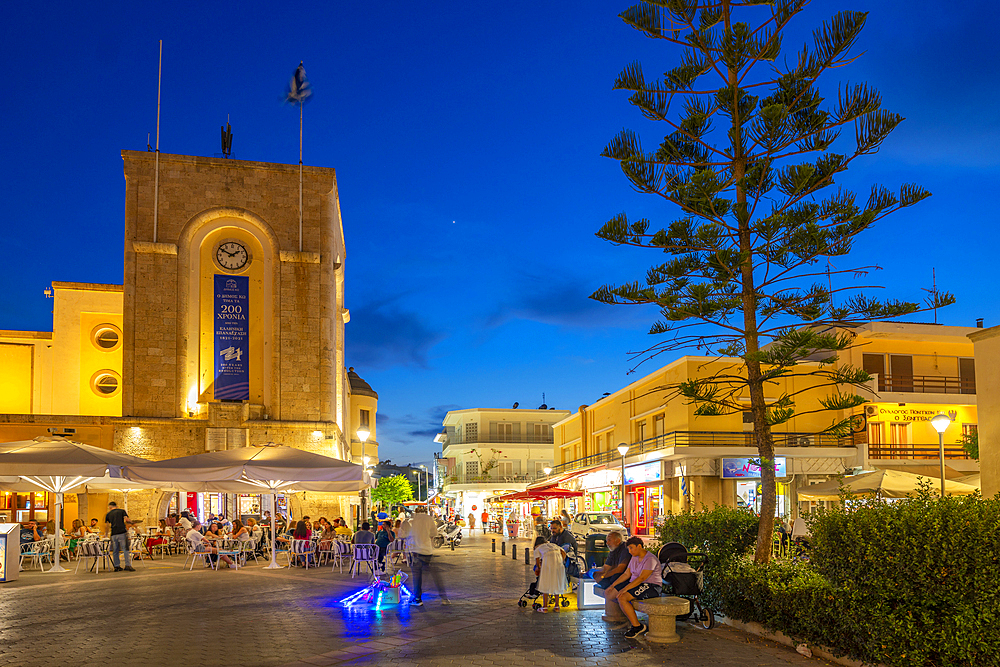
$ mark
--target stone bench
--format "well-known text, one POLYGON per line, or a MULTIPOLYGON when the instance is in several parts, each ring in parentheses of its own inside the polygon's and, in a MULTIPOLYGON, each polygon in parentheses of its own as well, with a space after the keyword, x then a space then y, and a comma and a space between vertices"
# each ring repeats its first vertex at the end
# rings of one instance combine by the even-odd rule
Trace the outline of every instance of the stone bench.
POLYGON ((661 643, 674 643, 681 640, 675 629, 677 616, 689 614, 691 601, 673 596, 661 596, 661 597, 643 600, 636 600, 631 603, 635 609, 648 615, 648 624, 649 630, 646 636, 650 642, 661 643))
POLYGON ((605 600, 605 610, 601 620, 610 623, 618 623, 625 622, 626 618, 619 605, 615 596, 609 598, 605 596, 606 591, 599 587, 595 587, 594 593, 605 600))

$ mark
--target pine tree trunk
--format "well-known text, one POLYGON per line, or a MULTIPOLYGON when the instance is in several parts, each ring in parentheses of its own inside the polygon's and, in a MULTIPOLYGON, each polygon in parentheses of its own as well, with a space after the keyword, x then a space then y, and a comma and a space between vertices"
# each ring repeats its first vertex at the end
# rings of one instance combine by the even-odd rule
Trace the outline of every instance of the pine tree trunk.
MULTIPOLYGON (((732 143, 732 177, 737 184, 735 213, 737 220, 741 251, 741 293, 744 318, 745 361, 754 427, 754 438, 761 461, 761 479, 762 489, 759 527, 754 561, 760 563, 770 561, 775 506, 776 505, 773 462, 774 456, 773 438, 767 419, 761 368, 756 356, 759 351, 759 337, 756 318, 756 288, 753 272, 754 256, 749 213, 745 188, 740 184, 747 168, 742 125, 738 105, 738 71, 730 67, 727 72, 732 98, 732 129, 730 135, 732 143)), ((723 18, 727 32, 731 31, 731 8, 728 1, 723 0, 723 18)))

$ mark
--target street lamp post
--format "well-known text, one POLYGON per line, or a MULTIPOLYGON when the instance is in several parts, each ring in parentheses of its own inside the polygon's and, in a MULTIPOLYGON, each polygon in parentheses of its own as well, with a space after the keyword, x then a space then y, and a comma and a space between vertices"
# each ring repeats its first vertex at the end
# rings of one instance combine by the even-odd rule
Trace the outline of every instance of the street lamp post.
POLYGON ((621 443, 617 446, 617 450, 621 456, 621 492, 620 496, 621 502, 621 516, 623 525, 626 521, 625 512, 625 458, 630 446, 626 443, 621 443))
MULTIPOLYGON (((365 444, 370 435, 370 432, 367 427, 361 426, 356 432, 358 438, 362 444, 362 451, 363 473, 365 472, 369 459, 365 455, 365 444)), ((359 524, 364 520, 366 509, 366 500, 367 490, 363 488, 361 492, 359 519, 359 524)))
POLYGON ((419 467, 423 470, 424 474, 424 486, 425 502, 429 501, 429 481, 427 468, 423 463, 419 467))
POLYGON ((945 494, 944 434, 951 422, 950 416, 943 414, 938 414, 931 419, 931 424, 939 434, 939 445, 941 497, 944 498, 945 494))

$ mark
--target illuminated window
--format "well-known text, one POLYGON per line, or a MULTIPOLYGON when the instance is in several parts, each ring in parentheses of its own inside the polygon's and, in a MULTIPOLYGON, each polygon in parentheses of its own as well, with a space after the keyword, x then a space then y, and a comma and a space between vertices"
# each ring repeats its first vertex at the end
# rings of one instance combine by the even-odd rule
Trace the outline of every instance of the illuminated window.
POLYGON ((117 372, 110 370, 101 370, 94 374, 91 380, 91 387, 95 394, 102 397, 111 397, 117 395, 120 390, 121 384, 121 378, 117 372))
POLYGON ((120 329, 116 326, 111 324, 101 324, 94 328, 91 335, 91 339, 94 346, 103 351, 115 351, 120 347, 122 338, 120 329))

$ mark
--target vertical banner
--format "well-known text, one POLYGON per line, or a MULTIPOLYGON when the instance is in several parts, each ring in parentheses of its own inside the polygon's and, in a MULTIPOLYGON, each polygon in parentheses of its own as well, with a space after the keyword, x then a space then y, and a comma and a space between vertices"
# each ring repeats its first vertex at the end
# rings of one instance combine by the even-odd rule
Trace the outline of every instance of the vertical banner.
POLYGON ((218 275, 214 275, 214 327, 215 375, 214 396, 215 400, 249 400, 249 360, 248 351, 249 329, 248 323, 249 307, 249 278, 245 276, 218 275))

